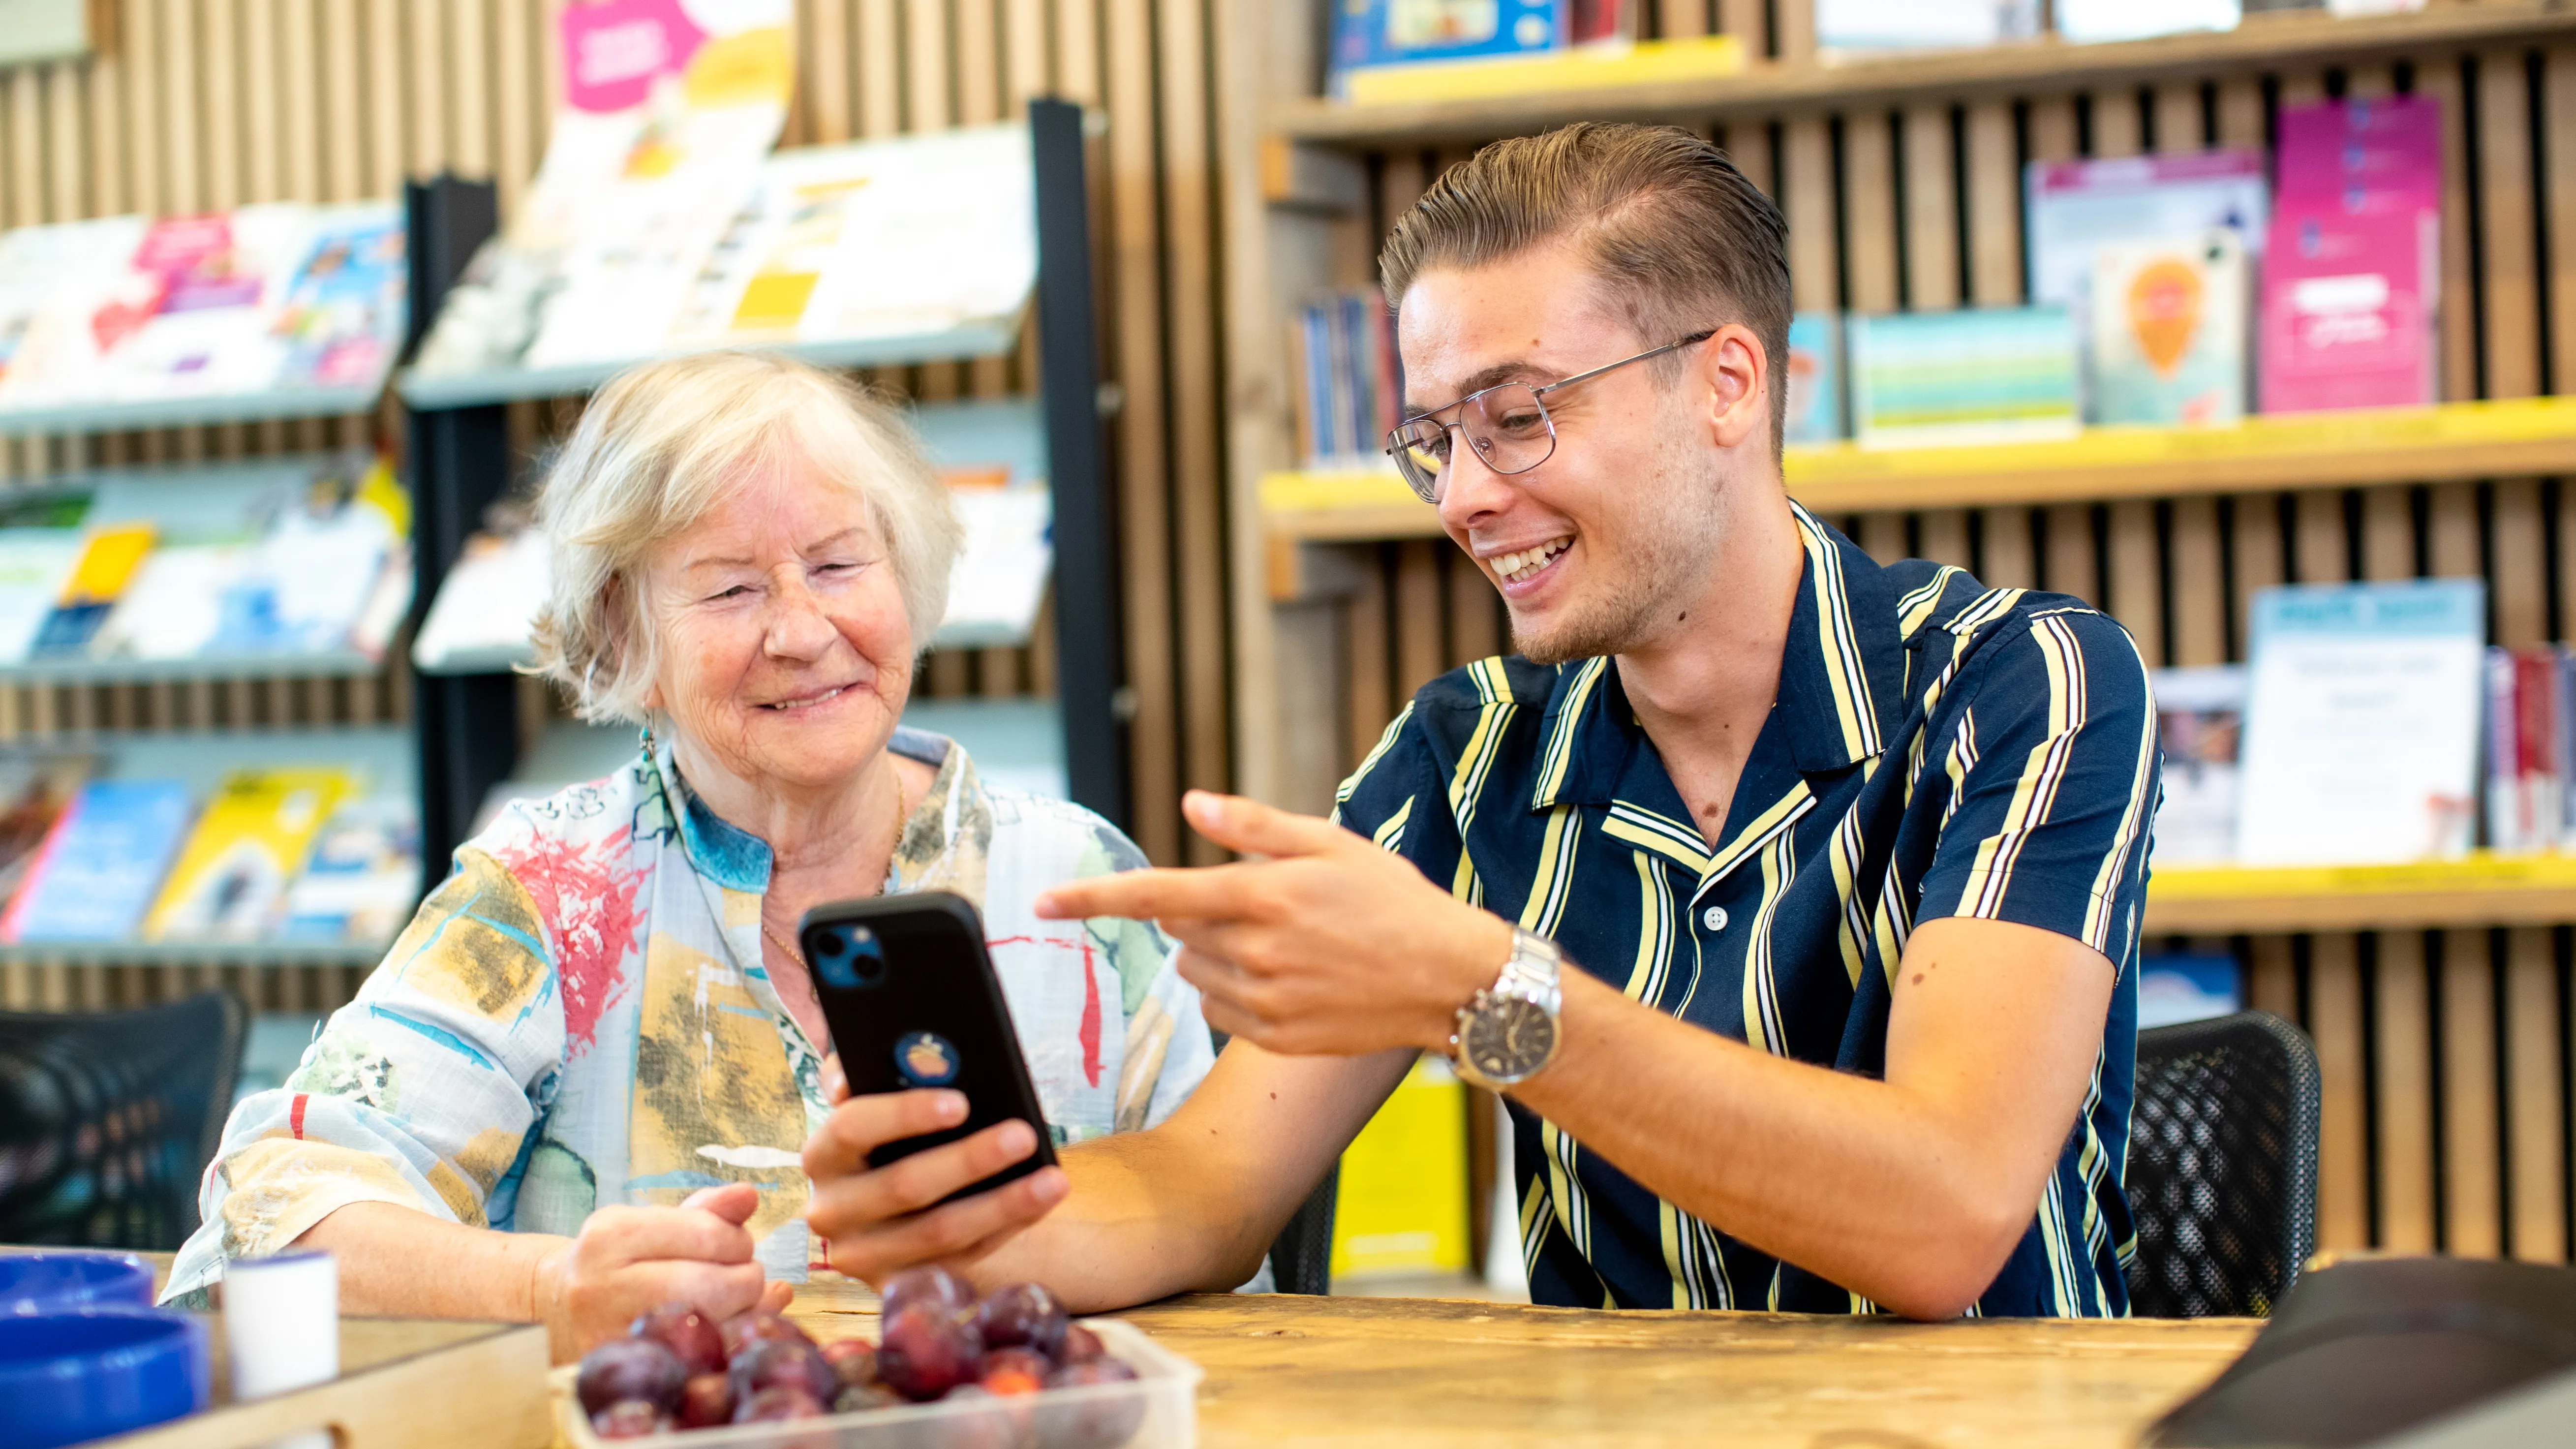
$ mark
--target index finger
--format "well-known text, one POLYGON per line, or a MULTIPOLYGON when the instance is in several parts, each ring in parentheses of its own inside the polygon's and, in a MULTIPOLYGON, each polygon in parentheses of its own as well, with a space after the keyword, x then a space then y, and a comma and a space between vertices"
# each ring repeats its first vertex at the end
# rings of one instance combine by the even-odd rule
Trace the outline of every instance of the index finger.
POLYGON ((1077 880, 1050 887, 1036 897, 1035 913, 1043 919, 1079 919, 1099 916, 1138 919, 1181 917, 1217 920, 1238 918, 1243 914, 1245 866, 1231 865, 1196 868, 1163 868, 1135 870, 1077 880))
POLYGON ((900 1092, 857 1094, 836 1105, 809 1137, 801 1155, 807 1177, 816 1181, 868 1171, 868 1155, 884 1144, 954 1126, 966 1117, 967 1103, 963 1093, 942 1089, 914 1089, 900 1092))

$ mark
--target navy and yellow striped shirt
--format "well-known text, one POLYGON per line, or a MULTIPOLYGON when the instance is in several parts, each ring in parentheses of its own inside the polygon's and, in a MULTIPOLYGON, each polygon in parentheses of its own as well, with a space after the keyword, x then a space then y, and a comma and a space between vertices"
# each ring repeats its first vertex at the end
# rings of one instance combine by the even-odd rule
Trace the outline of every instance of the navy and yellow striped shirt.
MULTIPOLYGON (((1774 706, 1744 767, 1718 847, 1712 852, 1632 712, 1608 658, 1544 667, 1516 657, 1485 659, 1426 685, 1340 792, 1336 820, 1402 855, 1461 897, 1558 941, 1570 962, 1664 1012, 1777 1054, 1866 1076, 1882 1072, 1893 973, 1917 922, 1950 915, 2018 922, 2076 938, 2107 956, 2120 975, 2083 1106, 2031 1225, 1972 1312, 2019 1316, 2122 1316, 2133 1233, 2122 1188, 2134 1066, 2136 956, 2158 770, 2155 720, 2142 659, 2121 627, 2072 597, 1982 586, 1960 569, 1913 560, 1885 567, 1800 509, 1806 560, 1774 706)), ((1512 1103, 1523 1237, 1534 1298, 1564 1305, 1867 1312, 1867 1299, 1753 1248, 1660 1199, 1555 1126, 1512 1103)))

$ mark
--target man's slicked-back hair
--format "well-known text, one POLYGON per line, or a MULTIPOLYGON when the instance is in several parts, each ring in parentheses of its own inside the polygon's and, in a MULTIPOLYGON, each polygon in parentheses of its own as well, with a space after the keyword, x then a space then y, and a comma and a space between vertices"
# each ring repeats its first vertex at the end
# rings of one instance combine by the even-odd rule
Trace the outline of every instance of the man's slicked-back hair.
POLYGON ((1775 455, 1785 427, 1787 338, 1792 306, 1784 220, 1776 205, 1710 141, 1677 127, 1583 121, 1536 136, 1498 140, 1444 173, 1396 224, 1380 252, 1382 288, 1394 308, 1424 271, 1438 267, 1467 268, 1502 261, 1544 244, 1569 240, 1602 282, 1605 300, 1623 312, 1648 347, 1728 323, 1744 324, 1762 342, 1768 364, 1775 455))

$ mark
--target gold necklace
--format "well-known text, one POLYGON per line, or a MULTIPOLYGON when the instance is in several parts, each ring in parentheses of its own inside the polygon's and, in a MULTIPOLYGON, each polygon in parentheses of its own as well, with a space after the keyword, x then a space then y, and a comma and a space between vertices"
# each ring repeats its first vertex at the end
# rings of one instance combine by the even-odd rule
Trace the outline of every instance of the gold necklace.
MULTIPOLYGON (((888 870, 893 870, 895 852, 899 849, 910 808, 899 772, 896 777, 897 793, 897 808, 893 817, 893 827, 888 846, 888 870)), ((777 946, 789 960, 801 968, 806 965, 804 956, 795 944, 771 927, 764 915, 760 921, 761 930, 768 940, 777 946)))

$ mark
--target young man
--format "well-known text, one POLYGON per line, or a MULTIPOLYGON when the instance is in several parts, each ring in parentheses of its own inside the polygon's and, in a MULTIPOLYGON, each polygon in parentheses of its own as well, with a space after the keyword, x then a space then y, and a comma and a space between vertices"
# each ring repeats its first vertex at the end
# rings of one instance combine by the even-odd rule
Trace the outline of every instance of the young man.
POLYGON ((1446 174, 1398 225, 1382 256, 1413 416, 1391 441, 1402 469, 1506 599, 1519 658, 1485 660, 1427 685, 1346 785, 1332 824, 1214 795, 1185 803, 1197 829, 1259 863, 1101 878, 1051 891, 1042 915, 1155 917, 1180 941, 1210 1022, 1235 1040, 1191 1102, 1160 1128, 1068 1150, 1062 1169, 936 1208, 944 1195, 1033 1150, 1019 1123, 866 1172, 868 1149, 958 1119, 955 1099, 925 1092, 844 1102, 808 1144, 814 1223, 842 1269, 870 1276, 936 1257, 988 1277, 1042 1276, 1084 1308, 1234 1283, 1420 1050, 1442 1050, 1510 1101, 1533 1297, 1560 1304, 2031 1315, 2120 1315, 2132 1235, 2122 1187, 2134 1052, 2134 964, 2158 767, 2144 667, 2123 630, 2073 598, 1982 587, 1960 570, 1915 562, 1884 568, 1786 498, 1779 461, 1789 286, 1780 213, 1709 144, 1678 129, 1582 125, 1493 146, 1446 174))

